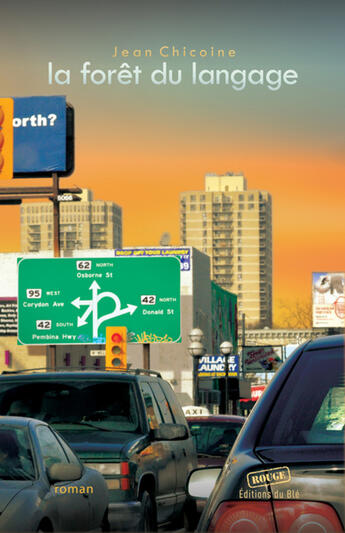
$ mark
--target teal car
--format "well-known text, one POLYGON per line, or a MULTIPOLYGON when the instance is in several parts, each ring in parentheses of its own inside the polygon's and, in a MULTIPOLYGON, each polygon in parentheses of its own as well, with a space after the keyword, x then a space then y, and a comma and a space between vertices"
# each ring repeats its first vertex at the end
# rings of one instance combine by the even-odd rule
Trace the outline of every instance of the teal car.
POLYGON ((31 531, 87 531, 97 529, 104 530, 108 529, 107 511, 108 501, 107 487, 101 475, 96 471, 85 467, 64 440, 44 422, 28 418, 3 415, 0 419, 0 531, 8 532, 31 531))

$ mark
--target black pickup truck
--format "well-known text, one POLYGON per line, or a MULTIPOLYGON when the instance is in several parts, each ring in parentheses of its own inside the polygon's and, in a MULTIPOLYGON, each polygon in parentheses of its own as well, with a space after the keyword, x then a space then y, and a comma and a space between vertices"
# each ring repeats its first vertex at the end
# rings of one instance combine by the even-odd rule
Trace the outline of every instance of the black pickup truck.
POLYGON ((194 510, 186 495, 186 482, 189 472, 196 467, 197 459, 195 448, 186 419, 171 387, 159 374, 151 371, 133 370, 125 372, 101 371, 38 372, 26 371, 0 375, 0 415, 28 416, 46 421, 62 434, 84 463, 102 473, 108 486, 110 499, 108 521, 111 529, 137 531, 155 531, 158 525, 183 522, 187 525, 193 522, 194 510))

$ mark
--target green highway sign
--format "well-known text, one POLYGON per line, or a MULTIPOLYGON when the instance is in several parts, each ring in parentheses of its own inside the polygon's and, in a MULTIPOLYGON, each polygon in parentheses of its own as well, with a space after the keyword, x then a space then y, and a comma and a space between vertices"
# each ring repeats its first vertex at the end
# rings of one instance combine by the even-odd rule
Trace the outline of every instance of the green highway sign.
POLYGON ((128 331, 128 342, 143 343, 181 342, 180 323, 180 262, 177 257, 138 257, 90 258, 20 259, 18 263, 18 344, 105 344, 106 326, 126 326, 128 331))

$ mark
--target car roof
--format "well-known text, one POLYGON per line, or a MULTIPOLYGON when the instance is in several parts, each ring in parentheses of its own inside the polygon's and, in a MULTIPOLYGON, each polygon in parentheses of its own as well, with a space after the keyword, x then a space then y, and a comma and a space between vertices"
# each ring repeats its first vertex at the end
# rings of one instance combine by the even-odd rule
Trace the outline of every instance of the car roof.
POLYGON ((48 425, 43 421, 39 420, 28 417, 16 416, 0 416, 0 429, 2 425, 11 426, 17 426, 26 427, 31 423, 35 425, 41 424, 46 425, 48 425))
POLYGON ((19 379, 25 381, 52 381, 57 380, 61 381, 66 380, 78 380, 81 378, 84 380, 92 379, 107 380, 119 380, 136 382, 138 378, 146 377, 152 379, 157 379, 159 376, 146 375, 146 374, 109 371, 59 371, 45 372, 29 371, 22 370, 24 371, 16 371, 3 373, 0 377, 0 381, 2 379, 17 381, 19 379))
POLYGON ((186 420, 191 423, 200 422, 207 422, 222 423, 231 422, 244 423, 246 419, 245 417, 234 415, 198 415, 194 416, 186 416, 186 420))
POLYGON ((313 350, 324 349, 335 347, 344 346, 344 335, 340 334, 335 335, 331 335, 326 337, 320 337, 310 341, 311 342, 307 343, 304 349, 304 352, 313 350))

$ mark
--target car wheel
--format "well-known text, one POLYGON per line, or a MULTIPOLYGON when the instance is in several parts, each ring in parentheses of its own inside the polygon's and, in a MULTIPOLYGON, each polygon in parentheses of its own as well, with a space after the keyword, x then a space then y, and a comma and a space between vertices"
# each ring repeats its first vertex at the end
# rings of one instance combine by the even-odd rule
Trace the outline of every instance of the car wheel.
POLYGON ((141 503, 141 516, 139 524, 138 531, 145 533, 153 532, 157 530, 157 528, 154 505, 151 496, 146 490, 142 494, 140 499, 141 503))
POLYGON ((44 519, 40 524, 38 527, 37 532, 38 533, 44 533, 53 532, 53 528, 52 525, 48 519, 44 519))
POLYGON ((109 532, 110 530, 110 525, 108 519, 108 510, 106 510, 102 519, 101 525, 100 528, 102 532, 109 532))
POLYGON ((187 500, 184 505, 182 510, 178 516, 178 517, 173 520, 172 525, 172 530, 184 529, 185 532, 191 532, 195 531, 198 521, 198 517, 197 513, 196 502, 192 500, 187 500))
POLYGON ((187 532, 191 532, 195 531, 198 521, 197 509, 196 502, 192 500, 188 500, 185 504, 183 512, 183 527, 187 532))

